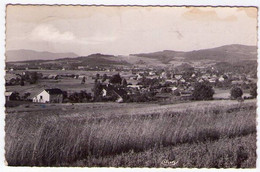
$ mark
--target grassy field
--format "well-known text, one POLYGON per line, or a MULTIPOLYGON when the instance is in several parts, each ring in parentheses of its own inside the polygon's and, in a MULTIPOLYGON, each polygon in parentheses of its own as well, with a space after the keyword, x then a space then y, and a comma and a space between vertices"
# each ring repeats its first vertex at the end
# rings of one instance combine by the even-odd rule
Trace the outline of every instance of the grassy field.
POLYGON ((6 122, 6 144, 5 148, 6 152, 6 159, 9 165, 14 166, 20 165, 25 166, 86 166, 91 167, 95 166, 134 167, 190 167, 227 168, 231 167, 236 168, 254 168, 256 165, 256 100, 249 100, 242 103, 235 101, 220 101, 196 102, 173 105, 131 104, 101 103, 50 105, 38 107, 42 105, 32 105, 28 108, 23 106, 14 108, 7 109, 6 122))
MULTIPOLYGON (((101 76, 103 76, 103 74, 107 74, 108 76, 112 76, 112 75, 117 73, 118 72, 97 71, 90 71, 68 70, 54 70, 56 71, 50 70, 36 70, 37 72, 41 73, 46 76, 46 75, 55 74, 59 75, 70 74, 81 75, 86 76, 85 84, 81 84, 82 79, 77 79, 68 77, 64 77, 57 80, 51 79, 41 79, 36 82, 38 83, 32 85, 28 83, 25 84, 25 86, 16 85, 12 86, 6 86, 6 90, 11 91, 16 91, 20 93, 20 95, 22 95, 27 92, 30 92, 32 96, 33 95, 34 95, 46 88, 59 88, 64 91, 75 92, 79 92, 83 90, 88 92, 92 92, 91 89, 93 88, 95 80, 91 78, 95 76, 96 76, 97 72, 101 76)), ((130 82, 135 85, 138 81, 130 79, 129 78, 131 74, 130 72, 121 72, 120 75, 125 78, 130 82)), ((24 71, 15 71, 11 72, 8 72, 5 77, 6 79, 15 78, 16 73, 20 74, 24 71)))
MULTIPOLYGON (((226 90, 224 89, 214 88, 215 94, 213 96, 214 99, 230 99, 230 89, 226 89, 226 90)), ((243 90, 243 97, 246 96, 246 97, 250 97, 250 95, 249 90, 243 90)))

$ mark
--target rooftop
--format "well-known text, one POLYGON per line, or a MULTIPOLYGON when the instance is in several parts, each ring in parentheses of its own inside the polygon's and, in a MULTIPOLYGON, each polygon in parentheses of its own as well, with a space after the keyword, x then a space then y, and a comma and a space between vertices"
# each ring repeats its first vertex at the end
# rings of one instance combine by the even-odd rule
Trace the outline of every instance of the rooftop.
POLYGON ((52 95, 57 94, 63 94, 62 90, 61 90, 57 88, 53 88, 51 89, 45 89, 45 91, 52 95))

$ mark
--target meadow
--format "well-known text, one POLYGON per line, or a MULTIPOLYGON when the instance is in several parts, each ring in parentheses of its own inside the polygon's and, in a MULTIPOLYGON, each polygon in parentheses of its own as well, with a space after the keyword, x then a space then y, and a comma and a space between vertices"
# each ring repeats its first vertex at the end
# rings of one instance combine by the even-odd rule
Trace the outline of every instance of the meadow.
POLYGON ((31 104, 29 108, 23 107, 8 108, 6 111, 6 123, 5 127, 6 135, 5 142, 6 160, 9 166, 81 166, 93 167, 97 166, 110 167, 174 167, 219 168, 255 168, 256 164, 256 100, 247 100, 243 103, 235 101, 225 100, 221 101, 207 101, 168 105, 134 104, 98 103, 51 105, 44 106, 40 109, 31 104))
MULTIPOLYGON (((6 86, 7 91, 16 91, 20 93, 20 95, 22 95, 27 92, 31 93, 31 95, 33 95, 37 94, 44 89, 48 87, 49 88, 59 88, 63 90, 63 91, 74 92, 79 92, 85 90, 83 91, 91 92, 92 88, 93 88, 95 79, 91 77, 95 77, 97 73, 101 75, 102 77, 105 73, 109 76, 111 76, 118 73, 119 72, 105 71, 90 71, 70 70, 26 70, 29 71, 35 71, 41 73, 45 76, 52 74, 53 75, 64 75, 68 74, 81 75, 86 77, 85 84, 81 84, 82 78, 77 79, 69 77, 63 77, 56 80, 54 79, 41 79, 37 81, 37 84, 31 84, 27 83, 23 86, 21 87, 20 85, 6 86)), ((20 74, 25 71, 22 70, 20 71, 14 71, 6 73, 6 74, 5 78, 8 79, 12 78, 16 78, 16 74, 20 74)), ((129 78, 131 74, 130 72, 120 72, 120 75, 125 78, 130 82, 134 84, 138 83, 137 82, 136 80, 130 79, 129 78)))

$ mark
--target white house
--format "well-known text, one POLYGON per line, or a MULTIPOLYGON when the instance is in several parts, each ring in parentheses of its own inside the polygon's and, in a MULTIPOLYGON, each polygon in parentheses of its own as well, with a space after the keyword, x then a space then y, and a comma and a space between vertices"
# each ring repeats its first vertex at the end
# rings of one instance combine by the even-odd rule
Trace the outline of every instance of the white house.
POLYGON ((167 76, 166 72, 162 72, 160 76, 162 78, 166 78, 167 76))
POLYGON ((215 83, 216 81, 216 79, 212 78, 211 77, 208 81, 211 83, 215 83))
POLYGON ((223 82, 225 80, 223 76, 222 75, 219 79, 220 82, 223 82))
POLYGON ((178 88, 174 86, 170 89, 172 89, 172 91, 174 91, 178 89, 178 88))
POLYGON ((78 69, 81 70, 85 69, 85 67, 83 66, 78 66, 78 69))
POLYGON ((150 70, 149 75, 152 76, 156 75, 155 72, 151 71, 150 70))
POLYGON ((169 79, 164 82, 169 82, 173 84, 176 83, 177 83, 177 79, 169 79))
POLYGON ((181 74, 175 74, 174 77, 175 78, 178 80, 179 80, 183 77, 182 76, 181 74))
POLYGON ((204 79, 202 78, 198 78, 197 81, 201 83, 202 82, 204 82, 204 79))
POLYGON ((182 78, 180 81, 184 83, 186 82, 185 79, 182 78))
POLYGON ((58 79, 59 77, 59 75, 55 74, 51 74, 46 78, 51 79, 58 79))
POLYGON ((63 99, 63 94, 62 90, 55 88, 53 89, 45 89, 35 96, 33 98, 33 102, 46 103, 62 103, 63 99))
POLYGON ((135 88, 139 89, 143 86, 141 85, 127 85, 128 88, 135 88))
POLYGON ((138 73, 137 76, 137 80, 142 79, 144 77, 138 73))
POLYGON ((5 97, 6 101, 9 101, 13 98, 11 98, 13 94, 13 92, 7 91, 5 93, 5 97))

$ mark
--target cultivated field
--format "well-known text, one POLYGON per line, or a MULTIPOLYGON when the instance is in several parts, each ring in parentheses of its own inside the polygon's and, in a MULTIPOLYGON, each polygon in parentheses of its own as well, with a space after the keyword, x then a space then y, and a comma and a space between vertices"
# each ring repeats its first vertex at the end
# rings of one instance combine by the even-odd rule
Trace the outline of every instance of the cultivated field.
POLYGON ((91 167, 95 166, 134 167, 196 167, 200 168, 204 167, 215 168, 254 168, 256 165, 256 100, 247 100, 242 103, 235 101, 223 100, 221 101, 206 101, 186 103, 173 105, 143 104, 92 103, 78 104, 51 104, 45 105, 33 104, 7 109, 6 122, 6 144, 5 148, 8 165, 14 166, 18 165, 27 166, 87 166, 91 167))
MULTIPOLYGON (((85 91, 90 92, 94 85, 94 81, 96 81, 91 77, 95 77, 97 73, 101 76, 103 76, 103 74, 108 74, 106 75, 111 76, 117 73, 118 72, 96 71, 90 71, 68 70, 64 71, 62 70, 27 70, 30 71, 36 71, 43 74, 44 76, 52 74, 53 75, 63 75, 68 74, 81 75, 86 77, 85 84, 81 84, 82 78, 77 79, 69 77, 64 77, 56 80, 52 79, 41 79, 37 81, 37 84, 32 84, 34 85, 27 84, 21 87, 20 85, 8 86, 6 86, 6 90, 11 91, 15 91, 19 92, 20 96, 27 92, 30 92, 32 96, 33 95, 37 94, 44 89, 48 87, 49 88, 58 88, 64 91, 75 92, 85 91)), ((132 74, 129 72, 120 72, 120 75, 128 80, 128 82, 132 82, 130 83, 135 84, 138 82, 136 80, 132 80, 128 77, 132 74)), ((14 71, 12 72, 8 72, 5 77, 7 79, 14 78, 17 76, 14 74, 20 74, 24 71, 14 71)))

